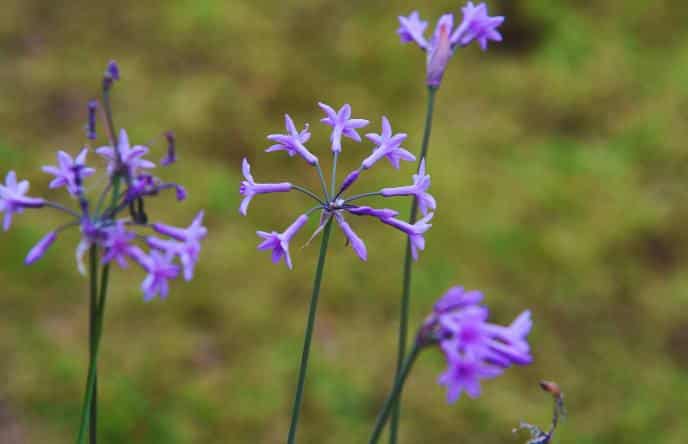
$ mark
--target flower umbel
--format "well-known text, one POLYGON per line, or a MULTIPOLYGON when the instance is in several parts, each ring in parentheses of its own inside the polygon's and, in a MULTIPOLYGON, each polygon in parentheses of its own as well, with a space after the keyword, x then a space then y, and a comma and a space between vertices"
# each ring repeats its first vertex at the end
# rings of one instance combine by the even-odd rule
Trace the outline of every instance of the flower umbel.
MULTIPOLYGON (((291 119, 287 114, 286 123, 289 134, 267 136, 278 144, 271 147, 267 151, 285 150, 292 156, 298 154, 305 159, 314 159, 310 164, 317 168, 323 191, 321 196, 306 188, 288 182, 272 183, 255 183, 247 159, 242 161, 242 170, 245 180, 241 182, 240 193, 244 198, 238 211, 245 216, 250 202, 255 195, 279 192, 299 191, 317 202, 317 206, 304 213, 284 233, 257 231, 263 240, 257 248, 272 251, 273 263, 284 259, 289 269, 293 266, 288 244, 293 237, 305 224, 313 212, 320 212, 320 219, 318 228, 312 238, 320 232, 332 217, 337 224, 360 260, 367 260, 368 252, 364 241, 359 237, 345 217, 346 213, 358 216, 370 216, 405 233, 411 239, 415 260, 425 245, 424 233, 432 226, 427 222, 432 218, 436 204, 434 198, 427 192, 430 185, 430 176, 426 174, 425 164, 413 178, 414 184, 406 187, 385 188, 379 191, 348 196, 344 195, 364 171, 368 170, 381 159, 386 157, 394 168, 399 168, 401 160, 412 161, 416 158, 401 146, 407 134, 394 134, 390 122, 386 117, 382 117, 382 132, 378 134, 366 134, 367 138, 374 144, 372 154, 363 160, 358 168, 348 174, 337 189, 334 179, 329 192, 317 158, 302 145, 311 137, 307 130, 298 133, 291 119), (388 209, 378 209, 368 206, 357 206, 354 201, 373 196, 391 197, 398 196, 418 196, 426 217, 412 225, 396 219, 398 212, 388 209)), ((346 104, 337 111, 323 103, 318 103, 328 116, 320 121, 331 127, 330 143, 333 154, 333 180, 338 156, 341 152, 342 136, 360 142, 361 138, 355 130, 369 124, 366 119, 352 119, 351 105, 346 104)))
POLYGON ((418 335, 418 343, 425 345, 437 344, 443 352, 447 361, 448 368, 440 377, 438 382, 447 388, 447 398, 450 403, 456 402, 464 391, 471 397, 475 398, 481 394, 481 380, 493 378, 502 374, 504 370, 512 365, 526 365, 533 362, 527 337, 532 327, 532 323, 529 311, 524 311, 508 327, 487 322, 489 312, 486 306, 479 305, 483 297, 482 293, 475 291, 466 291, 461 287, 453 287, 437 302, 432 313, 425 322, 418 335))
MULTIPOLYGON (((95 174, 97 170, 87 164, 88 147, 84 148, 74 157, 65 151, 57 151, 57 166, 43 166, 42 170, 53 177, 49 187, 55 189, 64 187, 68 193, 78 199, 78 209, 71 209, 51 201, 25 196, 29 188, 29 181, 18 181, 14 170, 8 173, 4 185, 0 185, 0 211, 4 213, 4 229, 9 229, 13 214, 20 213, 26 208, 49 207, 70 216, 70 221, 47 234, 30 251, 24 261, 29 266, 44 256, 61 231, 78 226, 82 235, 76 250, 78 268, 84 275, 87 271, 83 260, 89 248, 96 246, 102 264, 114 262, 124 269, 132 259, 150 274, 142 286, 146 301, 158 294, 164 297, 168 292, 168 280, 177 277, 180 267, 173 261, 178 258, 186 279, 190 279, 200 252, 200 242, 208 232, 202 224, 203 212, 199 213, 189 228, 179 228, 160 223, 148 224, 144 203, 164 190, 175 189, 178 198, 185 197, 186 192, 180 185, 163 181, 149 173, 156 165, 144 158, 150 148, 139 145, 131 145, 126 131, 121 129, 115 148, 110 145, 99 148, 95 151, 107 161, 107 183, 97 199, 91 199, 83 185, 84 179, 95 174), (141 231, 152 229, 172 240, 159 239, 175 246, 161 250, 156 246, 150 246, 141 231), (149 247, 148 253, 140 247, 149 247)), ((109 126, 111 120, 109 102, 105 106, 99 107, 96 101, 90 101, 88 107, 87 138, 95 139, 95 111, 100 107, 105 111, 109 134, 115 134, 109 126)), ((119 68, 115 62, 109 62, 104 77, 104 86, 106 93, 120 76, 119 68)), ((168 157, 174 157, 174 153, 168 148, 168 157)), ((107 93, 103 100, 109 100, 107 93)))
POLYGON ((463 18, 458 27, 454 29, 454 14, 445 14, 438 20, 432 38, 428 42, 423 34, 428 25, 426 21, 421 20, 418 11, 413 11, 408 17, 402 16, 398 17, 400 26, 397 31, 402 43, 416 43, 427 55, 427 72, 426 83, 431 87, 436 88, 440 86, 446 68, 457 47, 464 47, 476 40, 483 51, 487 50, 489 41, 501 42, 502 37, 497 28, 505 21, 503 16, 491 17, 487 15, 487 7, 485 3, 479 3, 476 7, 473 2, 469 2, 462 8, 463 18))

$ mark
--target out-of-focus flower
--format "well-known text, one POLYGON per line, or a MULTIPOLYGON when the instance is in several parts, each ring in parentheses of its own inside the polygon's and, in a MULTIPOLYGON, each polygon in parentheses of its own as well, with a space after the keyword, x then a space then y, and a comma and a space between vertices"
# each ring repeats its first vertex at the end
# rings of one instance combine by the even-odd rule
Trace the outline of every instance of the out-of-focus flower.
POLYGON ((103 257, 103 263, 108 263, 114 259, 120 267, 125 268, 128 266, 127 259, 132 256, 132 250, 134 246, 133 242, 136 238, 136 234, 127 230, 124 221, 119 220, 111 227, 104 230, 105 236, 103 243, 105 249, 105 253, 103 257))
POLYGON ((147 147, 140 145, 131 146, 129 140, 128 136, 125 130, 121 128, 118 140, 117 148, 117 152, 110 146, 99 147, 96 152, 108 161, 107 171, 111 175, 116 172, 118 167, 118 161, 121 161, 121 168, 127 177, 135 177, 140 169, 150 169, 155 167, 154 163, 142 158, 150 151, 147 147))
POLYGON ((475 291, 466 292, 462 287, 453 287, 436 303, 433 311, 424 324, 418 336, 418 342, 424 345, 438 344, 447 359, 447 370, 439 377, 439 383, 447 387, 447 398, 450 403, 457 401, 464 390, 471 397, 480 396, 480 380, 493 378, 500 375, 504 370, 512 365, 527 365, 533 361, 527 341, 532 325, 529 311, 524 311, 507 327, 487 322, 489 314, 487 307, 479 305, 483 297, 482 293, 475 291))
POLYGON ((57 237, 57 231, 52 231, 47 234, 30 250, 25 259, 25 264, 30 265, 34 263, 44 256, 44 255, 50 247, 55 241, 57 237))
POLYGON ((448 64, 455 51, 457 46, 464 47, 476 40, 483 51, 487 50, 489 41, 501 41, 502 37, 497 28, 504 22, 504 16, 491 17, 487 15, 487 7, 484 2, 475 6, 472 2, 468 2, 466 6, 462 8, 463 18, 458 27, 454 29, 454 14, 443 14, 437 23, 432 38, 428 42, 424 35, 428 23, 420 19, 418 12, 414 10, 408 17, 402 16, 398 17, 400 26, 397 31, 403 43, 416 43, 421 49, 427 53, 427 68, 426 83, 431 87, 435 88, 439 87, 448 64))
POLYGON ((487 50, 488 41, 493 41, 498 42, 502 41, 502 37, 497 29, 504 21, 504 16, 499 16, 491 17, 487 15, 487 7, 485 3, 481 3, 476 6, 472 2, 468 2, 466 6, 462 8, 463 15, 463 19, 460 25, 453 33, 451 37, 451 41, 453 45, 466 46, 476 40, 483 51, 487 50))
POLYGON ((48 184, 51 189, 57 188, 65 186, 70 194, 77 197, 82 191, 80 182, 85 178, 95 174, 95 168, 85 167, 86 157, 88 153, 88 148, 83 148, 78 155, 74 158, 67 153, 61 150, 57 152, 58 166, 43 166, 41 170, 56 177, 48 184))
POLYGON ((161 298, 166 298, 169 292, 169 286, 168 281, 176 278, 179 274, 179 267, 172 262, 172 257, 168 254, 164 254, 156 250, 151 250, 149 254, 143 257, 142 265, 148 274, 141 286, 144 293, 144 300, 148 301, 152 299, 157 295, 161 298))
POLYGON ((0 186, 0 212, 4 212, 3 230, 6 231, 10 228, 13 214, 18 213, 22 213, 25 208, 39 208, 45 206, 44 199, 27 197, 26 194, 28 192, 30 185, 28 181, 24 180, 17 182, 17 177, 15 171, 9 171, 5 179, 5 184, 0 186))

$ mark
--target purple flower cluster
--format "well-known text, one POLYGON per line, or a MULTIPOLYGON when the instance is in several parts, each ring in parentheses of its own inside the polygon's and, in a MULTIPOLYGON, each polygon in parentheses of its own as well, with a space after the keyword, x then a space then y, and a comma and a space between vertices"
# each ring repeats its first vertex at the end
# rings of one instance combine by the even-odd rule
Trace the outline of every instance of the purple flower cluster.
POLYGON ((483 51, 487 50, 489 41, 501 41, 502 37, 497 28, 505 21, 503 16, 492 17, 488 16, 486 3, 481 3, 476 6, 470 1, 462 8, 463 18, 458 27, 454 28, 454 15, 450 13, 444 15, 438 20, 432 37, 428 41, 424 34, 428 25, 427 21, 422 21, 419 14, 416 10, 407 16, 398 17, 400 26, 397 31, 403 43, 416 43, 427 55, 427 84, 432 87, 439 87, 447 65, 457 47, 464 47, 476 40, 483 51))
MULTIPOLYGON (((311 213, 320 211, 320 224, 314 235, 318 234, 331 219, 339 226, 354 251, 361 260, 366 260, 368 252, 364 241, 359 237, 346 219, 345 215, 370 216, 405 233, 411 240, 414 258, 418 259, 418 252, 425 247, 424 235, 431 226, 430 222, 436 208, 436 201, 428 192, 431 177, 427 174, 424 160, 419 171, 413 177, 413 185, 383 189, 378 191, 345 197, 344 193, 355 183, 362 173, 385 157, 395 169, 400 168, 401 161, 416 161, 415 156, 401 146, 408 136, 402 133, 395 134, 387 117, 382 117, 382 129, 380 134, 370 133, 365 137, 373 143, 372 153, 363 160, 358 168, 347 175, 339 187, 335 187, 334 176, 330 190, 326 185, 319 160, 305 145, 311 139, 307 124, 302 131, 298 131, 291 117, 286 114, 285 118, 287 134, 274 134, 267 137, 276 144, 268 147, 267 152, 285 151, 291 156, 298 155, 317 169, 324 194, 320 196, 305 188, 288 182, 272 183, 257 183, 252 176, 248 160, 244 159, 242 165, 244 180, 240 186, 240 194, 244 197, 238 211, 246 216, 249 204, 255 195, 269 193, 299 191, 313 199, 319 204, 300 216, 283 232, 273 232, 257 231, 263 240, 257 248, 272 251, 272 260, 276 263, 283 259, 291 270, 292 264, 289 248, 290 241, 307 222, 311 213), (412 224, 397 219, 398 213, 390 209, 381 209, 356 205, 351 202, 370 196, 392 197, 397 196, 416 196, 424 218, 412 224)), ((356 142, 363 141, 357 131, 369 124, 369 120, 352 118, 351 106, 346 104, 337 110, 323 103, 318 104, 327 116, 320 121, 331 128, 330 144, 333 155, 333 175, 335 175, 337 159, 342 150, 342 138, 346 137, 356 142)))
MULTIPOLYGON (((20 213, 27 208, 51 207, 70 216, 72 220, 44 236, 30 251, 25 260, 26 265, 32 264, 44 256, 62 231, 71 227, 80 227, 82 238, 76 250, 77 262, 80 272, 85 273, 83 257, 91 247, 97 246, 102 263, 114 262, 125 269, 131 261, 141 266, 148 274, 141 287, 146 301, 158 296, 165 297, 168 293, 168 281, 182 275, 187 281, 191 279, 200 254, 201 240, 208 234, 203 224, 203 211, 199 213, 188 228, 179 228, 160 223, 148 224, 145 209, 145 200, 167 189, 174 189, 178 200, 184 200, 186 193, 180 185, 163 181, 149 173, 156 165, 145 158, 150 148, 140 145, 131 145, 126 131, 122 128, 116 142, 94 150, 107 161, 107 184, 95 203, 89 199, 83 181, 96 173, 95 169, 85 165, 89 147, 85 147, 74 157, 64 151, 57 151, 57 166, 45 166, 41 169, 54 177, 49 186, 51 189, 64 187, 78 203, 78 211, 44 199, 28 197, 29 181, 18 182, 14 170, 8 173, 4 185, 0 185, 0 212, 4 213, 4 230, 9 229, 13 214, 20 213), (149 230, 150 234, 142 234, 140 230, 149 230)), ((104 85, 109 88, 119 77, 119 68, 112 61, 105 72, 104 85)), ((89 104, 88 139, 95 139, 95 104, 92 100, 89 104)))
POLYGON ((484 295, 478 291, 466 291, 461 287, 453 287, 435 304, 433 312, 428 318, 421 329, 418 339, 421 344, 438 343, 447 360, 448 368, 439 378, 439 383, 447 388, 447 398, 450 403, 457 401, 464 390, 473 399, 481 394, 480 380, 493 378, 502 374, 503 370, 513 365, 526 365, 533 362, 527 337, 532 327, 532 323, 529 311, 523 311, 508 327, 487 322, 489 312, 486 306, 480 305, 484 295))

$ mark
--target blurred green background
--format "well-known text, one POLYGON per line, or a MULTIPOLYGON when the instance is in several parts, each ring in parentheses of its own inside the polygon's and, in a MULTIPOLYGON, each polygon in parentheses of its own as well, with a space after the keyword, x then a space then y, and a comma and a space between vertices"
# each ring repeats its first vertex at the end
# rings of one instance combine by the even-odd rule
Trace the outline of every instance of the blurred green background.
MULTIPOLYGON (((495 321, 506 323, 525 307, 532 309, 535 325, 531 338, 536 363, 485 383, 483 397, 446 406, 444 390, 435 383, 444 363, 437 352, 423 354, 408 384, 402 425, 403 443, 522 443, 526 438, 510 433, 520 420, 548 424, 551 402, 536 386, 538 378, 556 379, 565 391, 570 414, 556 438, 556 443, 685 443, 688 439, 688 352, 687 195, 688 152, 684 144, 688 111, 688 10, 684 1, 606 0, 590 1, 490 1, 491 12, 506 15, 505 42, 482 54, 476 47, 460 50, 452 61, 438 97, 429 164, 439 208, 413 279, 412 323, 417 326, 443 291, 455 284, 484 290, 495 321)), ((328 144, 316 102, 353 105, 354 116, 369 118, 377 132, 381 114, 389 116, 395 129, 409 133, 408 148, 418 152, 425 100, 423 55, 415 48, 398 43, 396 16, 417 9, 433 22, 443 11, 458 11, 458 1, 286 1, 264 0, 73 1, 3 0, 0 21, 0 173, 13 169, 32 180, 32 194, 61 199, 64 192, 50 192, 39 166, 54 163, 56 148, 75 152, 84 144, 85 102, 98 94, 103 67, 111 57, 119 61, 123 76, 114 93, 115 118, 136 143, 150 143, 155 161, 164 156, 163 130, 177 131, 180 162, 160 175, 186 184, 191 198, 181 206, 170 196, 157 199, 151 217, 186 226, 199 208, 205 208, 210 233, 193 283, 175 282, 169 300, 144 303, 139 292, 140 272, 117 270, 113 275, 101 355, 101 434, 103 443, 281 443, 286 434, 318 244, 300 250, 305 231, 294 244, 295 271, 271 264, 267 253, 256 251, 256 229, 281 230, 311 204, 297 194, 255 198, 247 219, 237 215, 241 157, 249 157, 258 181, 287 180, 318 187, 314 172, 303 162, 281 154, 263 155, 267 134, 282 131, 285 111, 298 122, 314 122, 311 149, 325 160, 328 144)), ((62 221, 47 210, 17 216, 0 249, 0 443, 72 443, 83 390, 87 353, 87 283, 73 265, 77 233, 65 234, 41 262, 27 269, 22 258, 42 234, 62 221)), ((369 261, 361 264, 337 231, 328 259, 300 433, 301 443, 364 443, 389 386, 394 365, 403 237, 386 226, 356 219, 355 228, 368 244, 369 261)), ((356 184, 360 192, 409 182, 413 167, 406 164, 400 172, 382 164, 356 184)), ((345 143, 340 173, 355 167, 370 150, 370 144, 345 143)), ((405 211, 407 201, 387 203, 405 211)))

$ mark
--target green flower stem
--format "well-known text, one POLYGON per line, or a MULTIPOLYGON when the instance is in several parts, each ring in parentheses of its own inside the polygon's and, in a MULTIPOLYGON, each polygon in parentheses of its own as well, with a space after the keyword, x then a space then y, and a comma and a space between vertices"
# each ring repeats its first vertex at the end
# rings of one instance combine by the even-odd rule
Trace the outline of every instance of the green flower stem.
MULTIPOLYGON (((90 360, 93 360, 95 348, 95 332, 96 321, 99 309, 98 304, 98 267, 99 263, 98 254, 98 248, 95 244, 90 247, 90 271, 89 275, 90 283, 90 299, 89 322, 89 354, 90 360)), ((97 441, 97 364, 94 369, 94 383, 93 394, 90 405, 88 406, 90 415, 89 434, 89 440, 90 444, 95 444, 97 441)))
POLYGON ((333 157, 333 161, 331 179, 331 196, 335 196, 336 178, 337 166, 339 154, 339 152, 334 152, 333 157))
POLYGON ((376 444, 390 415, 398 404, 398 398, 400 397, 403 387, 417 357, 422 349, 420 345, 416 343, 402 364, 400 371, 395 379, 395 383, 382 408, 377 418, 374 430, 368 444, 376 444))
POLYGON ((287 444, 295 444, 296 434, 300 413, 305 382, 312 337, 314 329, 320 290, 324 268, 326 255, 332 224, 332 218, 330 218, 325 227, 321 244, 319 257, 315 274, 312 294, 309 311, 299 372, 299 376, 293 404, 292 415, 287 444))
POLYGON ((321 167, 319 163, 315 164, 318 174, 319 178, 323 191, 326 200, 329 201, 330 199, 329 193, 327 187, 324 175, 321 167))
MULTIPOLYGON (((96 443, 97 433, 97 361, 102 329, 109 279, 110 264, 106 264, 102 268, 100 284, 100 289, 98 289, 97 273, 99 264, 97 246, 93 245, 90 250, 90 303, 89 342, 89 367, 85 393, 80 416, 80 426, 76 444, 83 444, 85 437, 85 430, 89 428, 89 439, 91 444, 96 443)), ((115 207, 119 198, 120 177, 116 175, 113 180, 111 207, 115 207)))
MULTIPOLYGON (((404 262, 403 285, 400 308, 400 318, 397 361, 396 378, 400 378, 406 349, 411 285, 412 261, 412 251, 410 239, 407 239, 407 244, 404 262)), ((418 159, 418 170, 421 163, 427 156, 432 125, 434 105, 437 87, 428 87, 428 96, 425 121, 425 126, 420 155, 418 159)), ((397 439, 400 414, 401 394, 399 394, 398 399, 394 402, 390 428, 390 444, 397 444, 397 439)), ((415 223, 417 218, 418 202, 414 196, 411 208, 409 222, 411 224, 415 223)))

